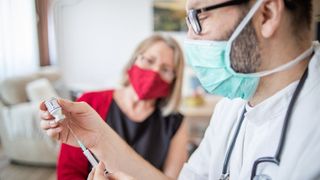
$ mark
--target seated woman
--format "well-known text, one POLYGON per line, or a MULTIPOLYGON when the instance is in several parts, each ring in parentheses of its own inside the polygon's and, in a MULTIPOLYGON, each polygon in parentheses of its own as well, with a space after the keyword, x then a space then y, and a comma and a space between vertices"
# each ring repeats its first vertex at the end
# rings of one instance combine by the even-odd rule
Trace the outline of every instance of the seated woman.
MULTIPOLYGON (((187 158, 187 128, 182 115, 178 111, 181 93, 184 63, 183 54, 177 42, 171 37, 160 35, 154 35, 141 42, 133 54, 125 70, 123 85, 120 89, 86 93, 79 98, 78 101, 84 101, 94 108, 105 121, 112 128, 138 153, 146 160, 169 176, 175 178, 177 177, 179 172, 187 158)), ((83 154, 80 148, 73 147, 65 144, 62 144, 58 161, 57 170, 59 180, 66 179, 86 179, 91 169, 89 162, 83 154)))

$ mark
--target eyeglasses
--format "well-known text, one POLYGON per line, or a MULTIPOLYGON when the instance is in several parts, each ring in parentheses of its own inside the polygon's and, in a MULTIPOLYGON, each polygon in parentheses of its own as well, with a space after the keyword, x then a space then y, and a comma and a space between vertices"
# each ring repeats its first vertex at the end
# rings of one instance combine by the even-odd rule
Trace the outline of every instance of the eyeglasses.
MULTIPOLYGON (((166 80, 171 81, 175 78, 175 73, 174 69, 162 65, 159 69, 159 73, 162 78, 166 80)), ((137 59, 141 61, 143 68, 148 69, 153 69, 153 68, 156 64, 156 60, 140 54, 141 55, 138 55, 137 59)))
POLYGON ((188 24, 190 24, 193 30, 196 34, 200 34, 202 30, 201 25, 199 20, 198 15, 199 14, 203 12, 209 11, 220 8, 235 5, 240 5, 240 4, 248 2, 250 0, 232 0, 230 1, 225 2, 218 4, 217 4, 210 6, 198 9, 190 9, 187 14, 186 20, 188 24))

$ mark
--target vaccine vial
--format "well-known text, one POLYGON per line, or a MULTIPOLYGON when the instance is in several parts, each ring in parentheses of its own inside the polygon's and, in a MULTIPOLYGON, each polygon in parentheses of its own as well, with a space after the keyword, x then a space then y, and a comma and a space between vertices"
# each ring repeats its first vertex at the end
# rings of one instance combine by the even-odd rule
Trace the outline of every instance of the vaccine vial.
POLYGON ((48 112, 55 118, 55 122, 59 122, 64 120, 65 119, 65 115, 62 113, 62 109, 60 105, 58 103, 57 99, 53 97, 54 98, 50 98, 50 99, 45 101, 44 103, 47 108, 48 112))

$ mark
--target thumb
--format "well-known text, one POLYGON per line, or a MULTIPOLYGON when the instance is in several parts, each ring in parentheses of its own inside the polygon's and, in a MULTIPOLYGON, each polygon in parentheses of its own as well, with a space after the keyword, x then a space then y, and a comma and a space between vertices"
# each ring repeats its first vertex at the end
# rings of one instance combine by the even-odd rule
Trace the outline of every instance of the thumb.
POLYGON ((135 179, 122 172, 119 171, 114 173, 109 173, 107 177, 108 177, 108 180, 133 180, 135 179))
POLYGON ((74 102, 64 99, 58 99, 58 101, 59 105, 63 108, 62 109, 68 112, 75 113, 82 113, 87 111, 88 110, 88 106, 87 103, 83 102, 74 102))
POLYGON ((87 178, 87 180, 93 180, 95 171, 95 167, 94 169, 93 167, 87 178))
POLYGON ((103 162, 100 161, 99 164, 95 167, 96 171, 95 169, 95 174, 99 177, 100 177, 104 176, 105 172, 104 174, 105 168, 105 164, 104 166, 103 162))

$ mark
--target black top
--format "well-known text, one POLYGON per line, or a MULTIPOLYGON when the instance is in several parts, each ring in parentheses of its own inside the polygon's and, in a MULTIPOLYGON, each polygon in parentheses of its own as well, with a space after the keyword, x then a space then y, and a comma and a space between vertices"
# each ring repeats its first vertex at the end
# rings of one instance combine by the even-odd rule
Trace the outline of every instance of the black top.
POLYGON ((158 108, 142 122, 135 122, 129 119, 120 109, 116 102, 112 100, 106 120, 107 124, 117 132, 131 147, 145 159, 153 165, 162 171, 167 154, 170 144, 171 139, 179 128, 181 124, 183 119, 183 115, 179 113, 174 113, 164 117, 161 114, 161 110, 158 108))

